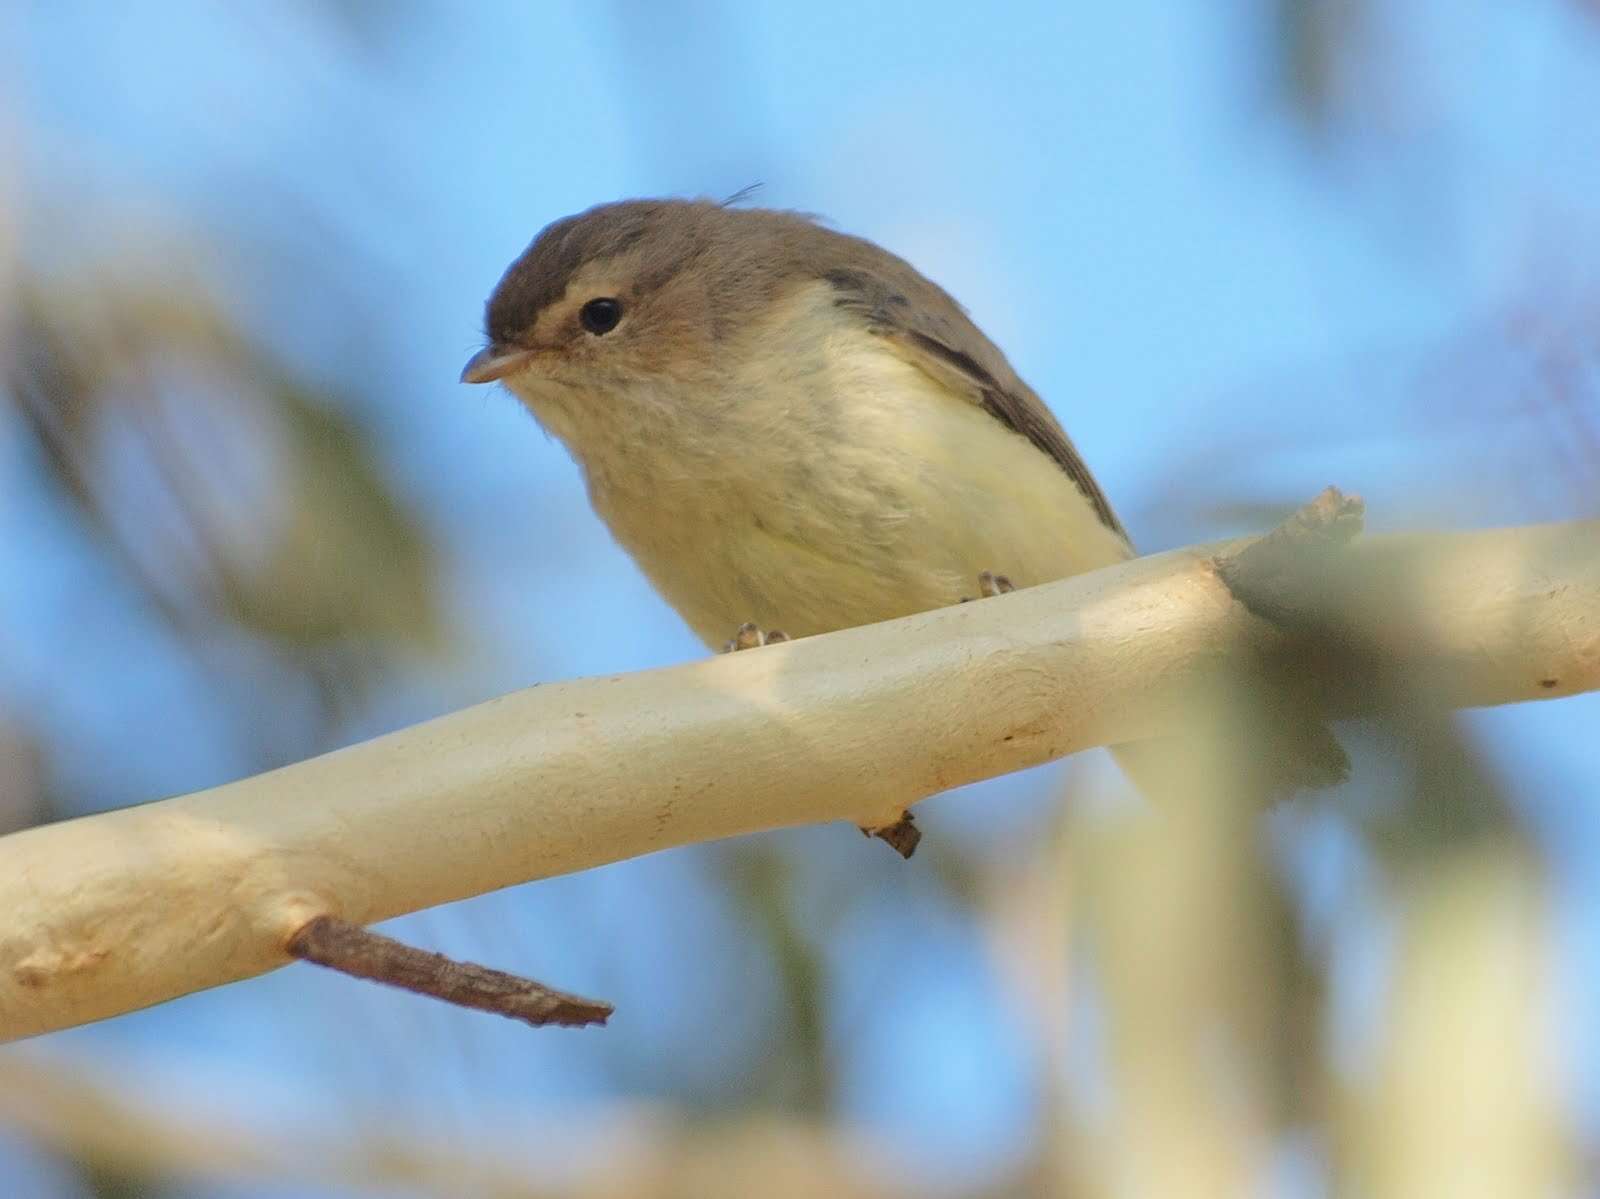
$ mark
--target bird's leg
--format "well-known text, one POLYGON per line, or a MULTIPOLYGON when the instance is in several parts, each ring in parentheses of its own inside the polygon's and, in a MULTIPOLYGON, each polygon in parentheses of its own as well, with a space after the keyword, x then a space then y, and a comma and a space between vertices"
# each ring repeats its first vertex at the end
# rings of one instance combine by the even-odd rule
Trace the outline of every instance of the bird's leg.
MULTIPOLYGON (((922 832, 916 827, 911 813, 906 810, 894 824, 873 828, 862 828, 863 834, 883 841, 903 857, 910 859, 920 841, 922 832)), ((754 622, 745 622, 724 646, 723 653, 734 652, 789 640, 787 635, 777 630, 763 631, 754 622)), ((987 598, 1008 593, 1016 589, 1007 576, 986 570, 978 575, 979 597, 963 597, 960 602, 969 602, 975 598, 987 598)))
MULTIPOLYGON (((905 812, 894 824, 877 828, 861 828, 862 834, 883 840, 904 858, 910 858, 922 836, 909 812, 905 812)), ((790 640, 788 635, 778 630, 763 631, 753 622, 745 622, 722 648, 725 654, 790 640)))
MULTIPOLYGON (((863 833, 882 840, 907 859, 911 856, 921 839, 921 831, 915 826, 911 812, 906 811, 895 824, 872 829, 862 828, 863 833)), ((1015 588, 1011 580, 1006 576, 985 569, 978 577, 980 597, 963 597, 960 602, 970 602, 975 598, 987 598, 1012 592, 1015 588)))

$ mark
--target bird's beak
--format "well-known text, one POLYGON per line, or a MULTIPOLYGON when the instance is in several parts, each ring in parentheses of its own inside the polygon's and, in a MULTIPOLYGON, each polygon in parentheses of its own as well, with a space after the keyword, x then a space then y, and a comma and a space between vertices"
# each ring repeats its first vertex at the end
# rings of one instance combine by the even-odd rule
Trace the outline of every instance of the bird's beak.
POLYGON ((463 368, 460 378, 462 382, 470 384, 490 383, 519 372, 531 362, 535 351, 498 344, 491 344, 473 356, 463 368))

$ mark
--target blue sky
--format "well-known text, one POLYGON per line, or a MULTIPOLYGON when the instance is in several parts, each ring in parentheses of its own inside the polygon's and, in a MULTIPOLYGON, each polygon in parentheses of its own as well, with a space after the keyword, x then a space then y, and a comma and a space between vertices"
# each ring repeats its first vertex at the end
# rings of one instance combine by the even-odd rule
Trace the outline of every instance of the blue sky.
MULTIPOLYGON (((198 274, 309 377, 332 383, 361 372, 360 417, 376 432, 391 474, 447 548, 449 609, 471 652, 448 673, 421 668, 358 715, 355 737, 542 680, 675 663, 703 652, 589 514, 575 467, 504 394, 456 384, 492 282, 544 223, 597 201, 644 194, 727 194, 761 181, 760 203, 814 211, 905 256, 958 296, 1061 417, 1146 549, 1252 527, 1260 515, 1227 505, 1295 503, 1333 481, 1368 498, 1374 528, 1459 527, 1594 515, 1549 481, 1527 347, 1495 345, 1493 330, 1520 304, 1594 305, 1600 222, 1600 32, 1562 0, 1409 0, 1381 7, 1405 83, 1366 97, 1365 125, 1307 141, 1272 100, 1260 2, 971 5, 920 3, 348 5, 367 33, 331 33, 315 6, 24 4, 0 19, 0 141, 21 167, 1 196, 19 203, 26 256, 44 264, 183 228, 198 274)), ((760 1029, 769 962, 725 949, 737 927, 706 851, 684 851, 506 892, 396 922, 400 936, 615 999, 621 1014, 608 1034, 537 1036, 297 968, 25 1047, 27 1053, 93 1055, 112 1073, 181 1099, 221 1087, 242 1118, 278 1127, 351 1108, 464 1132, 489 1112, 603 1111, 614 1101, 714 1092, 742 1028, 760 1029), (705 1045, 650 1072, 629 1068, 686 1042, 705 1045), (707 1009, 732 1030, 707 1038, 707 1009)), ((854 1050, 841 1051, 843 1115, 916 1148, 934 1177, 981 1180, 1019 1154, 1034 1091, 1025 1045, 987 1016, 996 985, 971 926, 927 883, 835 828, 786 833, 817 866, 800 911, 822 911, 834 886, 877 889, 827 941, 854 1050), (911 934, 919 949, 892 970, 861 965, 911 934)), ((54 726, 87 738, 67 781, 108 804, 149 799, 231 778, 249 767, 207 724, 194 681, 164 658, 124 654, 126 629, 109 619, 62 620, 62 596, 94 617, 82 564, 51 558, 19 506, 0 504, 0 617, 0 681, 54 726)), ((1595 696, 1466 717, 1552 854, 1572 1013, 1593 1014, 1600 995, 1600 818, 1595 696)), ((1059 773, 1045 771, 929 804, 931 834, 994 843, 1035 823, 1059 773)), ((1571 1020, 1583 1110, 1600 1114, 1600 1045, 1571 1020)), ((1351 884, 1335 837, 1305 869, 1351 884)))

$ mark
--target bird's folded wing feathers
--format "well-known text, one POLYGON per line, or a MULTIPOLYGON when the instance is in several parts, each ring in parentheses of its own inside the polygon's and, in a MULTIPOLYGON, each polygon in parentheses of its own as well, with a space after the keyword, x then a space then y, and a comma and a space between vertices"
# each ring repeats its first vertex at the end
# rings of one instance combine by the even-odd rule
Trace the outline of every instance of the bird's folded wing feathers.
POLYGON ((902 357, 959 394, 965 395, 1010 429, 1024 437, 1054 461, 1078 487, 1103 524, 1127 541, 1127 536, 1110 503, 1058 421, 1010 367, 1004 357, 948 295, 896 259, 891 262, 899 270, 881 272, 857 266, 841 267, 824 275, 834 292, 836 305, 859 316, 870 331, 886 339, 902 357))
MULTIPOLYGON (((904 358, 958 394, 966 396, 1055 461, 1080 490, 1104 524, 1127 542, 1127 535, 1106 498, 1059 423, 954 300, 897 258, 882 263, 851 264, 825 274, 839 307, 857 314, 871 332, 886 339, 904 358)), ((1256 740, 1262 765, 1262 790, 1276 797, 1301 788, 1332 786, 1348 775, 1349 763, 1344 751, 1326 727, 1313 714, 1288 707, 1278 713, 1276 728, 1259 730, 1256 740)), ((1152 796, 1162 793, 1161 780, 1170 773, 1163 763, 1177 752, 1179 741, 1169 738, 1117 748, 1118 758, 1138 786, 1152 796)))

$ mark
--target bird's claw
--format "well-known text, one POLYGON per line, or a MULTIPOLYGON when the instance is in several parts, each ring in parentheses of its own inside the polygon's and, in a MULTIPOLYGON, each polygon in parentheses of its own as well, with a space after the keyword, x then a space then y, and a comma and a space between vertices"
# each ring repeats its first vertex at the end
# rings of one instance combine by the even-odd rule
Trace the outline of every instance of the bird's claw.
POLYGON ((973 598, 987 598, 1009 593, 1015 590, 1015 586, 1007 576, 986 570, 979 574, 978 578, 980 597, 962 597, 960 603, 972 602, 973 598))
POLYGON ((744 622, 731 639, 724 644, 723 653, 729 653, 789 641, 789 636, 780 630, 763 631, 754 622, 744 622))

